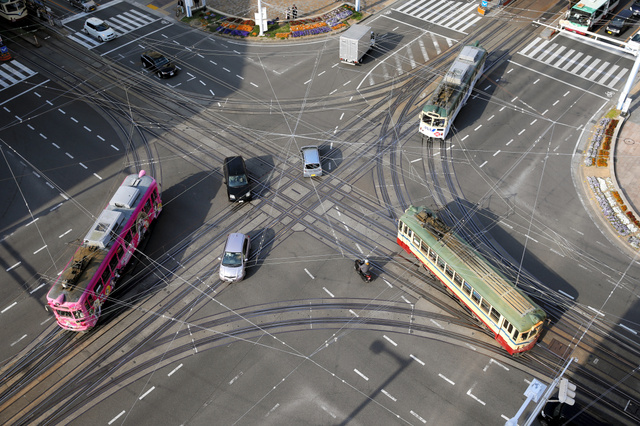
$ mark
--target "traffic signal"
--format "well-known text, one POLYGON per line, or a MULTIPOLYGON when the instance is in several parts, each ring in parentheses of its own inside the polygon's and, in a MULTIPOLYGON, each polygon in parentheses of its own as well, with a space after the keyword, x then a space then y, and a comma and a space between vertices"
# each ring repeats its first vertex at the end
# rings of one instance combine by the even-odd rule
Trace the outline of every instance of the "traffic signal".
POLYGON ((559 402, 569 404, 567 405, 572 405, 575 403, 576 389, 576 385, 569 382, 568 379, 563 378, 560 382, 559 387, 559 394, 558 396, 559 402))

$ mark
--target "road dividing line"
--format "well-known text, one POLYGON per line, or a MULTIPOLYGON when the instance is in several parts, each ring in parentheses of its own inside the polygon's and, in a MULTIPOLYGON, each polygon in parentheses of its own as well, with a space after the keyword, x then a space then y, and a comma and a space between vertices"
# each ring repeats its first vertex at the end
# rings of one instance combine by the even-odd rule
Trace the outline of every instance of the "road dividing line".
POLYGON ((387 280, 383 278, 383 281, 391 288, 393 288, 393 285, 387 281, 387 280))
POLYGON ((392 400, 392 401, 396 402, 398 400, 386 391, 387 390, 382 389, 381 392, 382 393, 392 400))
POLYGON ((410 413, 419 420, 423 423, 426 424, 426 420, 419 415, 415 412, 412 410, 411 409, 410 413))
POLYGON ((384 338, 390 343, 394 346, 398 346, 396 342, 395 342, 387 336, 385 335, 383 335, 383 339, 384 338))
POLYGON ((443 375, 441 374, 439 374, 439 377, 446 381, 452 385, 456 385, 455 384, 454 382, 443 375))
POLYGON ((311 279, 315 279, 313 275, 305 268, 304 267, 304 271, 309 275, 311 279))
POLYGON ((4 313, 16 305, 17 305, 17 302, 13 302, 13 303, 5 308, 1 311, 0 312, 0 313, 4 313))
POLYGON ((334 298, 335 296, 325 287, 323 287, 323 289, 326 293, 330 295, 330 297, 334 298))
POLYGON ((149 390, 139 397, 139 400, 142 400, 144 398, 155 389, 155 386, 152 386, 149 390))
POLYGON ((11 344, 10 346, 12 347, 18 343, 22 340, 27 337, 27 334, 25 334, 16 341, 12 343, 11 344))
POLYGON ((169 377, 179 370, 183 365, 182 363, 180 364, 170 372, 168 373, 168 377, 169 377))
POLYGON ((30 294, 32 294, 39 290, 40 289, 45 286, 45 283, 43 283, 34 289, 30 291, 30 294))
POLYGON ((108 425, 111 425, 113 423, 119 418, 123 415, 124 415, 126 411, 123 410, 123 411, 116 416, 110 421, 109 420, 108 425))
POLYGON ((354 369, 354 372, 360 376, 367 381, 370 379, 362 373, 357 369, 354 369))
POLYGON ((425 366, 425 363, 421 360, 415 356, 411 354, 410 353, 410 357, 417 362, 423 366, 425 366))
POLYGON ((15 268, 21 264, 21 262, 22 261, 18 262, 6 269, 7 272, 15 268))

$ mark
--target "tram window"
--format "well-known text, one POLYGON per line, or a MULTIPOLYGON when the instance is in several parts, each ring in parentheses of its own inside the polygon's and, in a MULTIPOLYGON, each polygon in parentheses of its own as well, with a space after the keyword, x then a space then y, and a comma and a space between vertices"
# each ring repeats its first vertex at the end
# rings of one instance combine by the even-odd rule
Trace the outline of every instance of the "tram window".
POLYGON ((506 320, 505 319, 503 326, 507 331, 508 334, 511 334, 513 330, 513 325, 511 324, 506 320))
POLYGON ((450 277, 453 278, 454 271, 453 270, 448 264, 445 269, 445 273, 450 277))
POLYGON ((421 241, 415 233, 413 235, 413 242, 418 248, 420 247, 420 243, 421 241))
POLYGON ((443 270, 444 270, 446 264, 445 263, 442 259, 443 258, 438 258, 437 264, 440 269, 443 270))
POLYGON ((463 291, 469 295, 470 293, 471 295, 472 287, 465 281, 463 285, 463 291))
POLYGON ((435 119, 434 122, 434 127, 444 127, 445 125, 445 119, 435 119))
POLYGON ((491 308, 491 306, 486 300, 482 299, 480 306, 483 311, 488 314, 491 308))
POLYGON ((491 318, 494 319, 496 323, 499 323, 500 317, 501 316, 497 310, 496 312, 496 309, 492 307, 490 314, 491 318))
POLYGON ((151 200, 149 199, 148 198, 146 204, 145 202, 144 211, 145 213, 149 214, 151 210, 151 200))
POLYGON ((457 285, 459 288, 462 284, 462 279, 458 273, 456 273, 454 277, 454 281, 457 285))
MULTIPOLYGON (((110 281, 111 275, 109 268, 105 268, 105 269, 102 274, 101 278, 101 282, 105 282, 107 283, 110 281)), ((100 283, 97 285, 101 286, 102 284, 100 283)))
POLYGON ((513 338, 514 340, 518 340, 519 333, 518 330, 514 330, 513 334, 513 338))
POLYGON ((120 245, 117 250, 117 252, 116 254, 118 258, 122 258, 122 255, 124 251, 124 249, 122 245, 120 245))
POLYGON ((124 245, 128 245, 130 244, 132 240, 132 236, 131 232, 127 232, 124 237, 124 245))
POLYGON ((69 318, 73 318, 73 316, 71 312, 69 311, 60 310, 56 310, 56 311, 59 317, 60 316, 69 318))
POLYGON ((118 257, 114 255, 109 262, 109 268, 113 271, 115 270, 118 262, 118 257))
POLYGON ((429 248, 426 244, 422 243, 420 249, 425 256, 429 255, 428 254, 429 248))
POLYGON ((436 254, 434 250, 430 249, 429 256, 435 263, 436 260, 436 254))
POLYGON ((399 232, 404 232, 404 223, 400 221, 398 223, 398 228, 399 232))
POLYGON ((520 339, 524 341, 525 340, 527 340, 529 336, 529 332, 526 332, 521 334, 520 339))
POLYGON ((474 302, 478 305, 480 304, 481 297, 479 293, 473 289, 471 297, 474 302))

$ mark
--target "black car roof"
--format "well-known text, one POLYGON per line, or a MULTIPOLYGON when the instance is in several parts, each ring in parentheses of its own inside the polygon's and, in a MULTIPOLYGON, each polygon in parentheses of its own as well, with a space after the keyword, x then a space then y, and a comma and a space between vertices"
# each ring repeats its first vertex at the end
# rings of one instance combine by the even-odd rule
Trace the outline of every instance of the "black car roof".
POLYGON ((230 174, 236 174, 245 172, 244 162, 242 156, 234 156, 225 158, 224 163, 225 163, 230 174))

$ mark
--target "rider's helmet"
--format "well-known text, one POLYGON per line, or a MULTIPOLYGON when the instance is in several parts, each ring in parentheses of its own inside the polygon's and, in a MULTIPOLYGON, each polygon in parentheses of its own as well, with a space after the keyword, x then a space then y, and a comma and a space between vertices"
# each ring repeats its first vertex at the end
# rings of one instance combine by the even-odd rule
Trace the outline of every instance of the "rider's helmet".
POLYGON ((367 265, 369 265, 369 263, 368 258, 367 260, 366 258, 364 263, 367 265))

